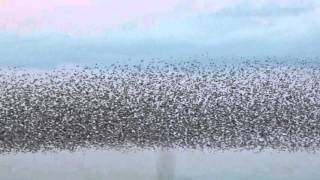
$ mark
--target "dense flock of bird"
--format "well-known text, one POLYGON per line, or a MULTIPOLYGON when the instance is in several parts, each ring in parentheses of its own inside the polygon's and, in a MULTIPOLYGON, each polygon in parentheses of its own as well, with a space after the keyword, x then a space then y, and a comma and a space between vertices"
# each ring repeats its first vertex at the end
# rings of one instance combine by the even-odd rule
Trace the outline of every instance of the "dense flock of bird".
POLYGON ((181 148, 226 150, 231 149, 254 150, 272 149, 288 151, 311 150, 318 150, 320 146, 320 65, 296 64, 286 64, 260 61, 262 62, 246 62, 235 65, 208 63, 204 65, 194 62, 172 63, 142 63, 138 65, 119 65, 87 67, 64 68, 39 72, 17 68, 7 68, 0 70, 0 153, 11 152, 33 152, 53 150, 76 150, 80 148, 128 148, 132 147, 145 148, 181 148))

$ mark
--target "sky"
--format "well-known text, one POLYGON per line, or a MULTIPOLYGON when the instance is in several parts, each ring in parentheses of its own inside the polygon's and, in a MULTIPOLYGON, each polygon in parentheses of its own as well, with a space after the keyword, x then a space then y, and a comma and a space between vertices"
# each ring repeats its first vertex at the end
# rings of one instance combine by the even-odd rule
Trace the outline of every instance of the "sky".
POLYGON ((16 0, 0 0, 0 66, 17 65, 36 67, 52 67, 71 64, 82 64, 105 63, 120 61, 125 62, 146 59, 184 60, 204 57, 204 55, 212 57, 263 57, 268 56, 319 57, 320 37, 320 2, 316 0, 152 0, 16 0))

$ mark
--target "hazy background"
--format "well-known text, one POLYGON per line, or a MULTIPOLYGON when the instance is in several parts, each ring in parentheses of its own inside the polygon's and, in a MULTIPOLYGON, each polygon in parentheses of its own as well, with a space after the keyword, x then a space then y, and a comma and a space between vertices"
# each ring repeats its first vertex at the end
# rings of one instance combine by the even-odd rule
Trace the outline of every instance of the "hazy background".
POLYGON ((45 0, 0 0, 0 65, 22 65, 32 67, 52 67, 69 64, 83 64, 106 63, 118 61, 124 62, 130 59, 134 61, 142 59, 160 58, 173 61, 198 58, 204 55, 212 57, 224 56, 228 57, 251 56, 262 57, 267 56, 318 57, 320 44, 320 2, 316 0, 163 0, 159 1, 137 0, 57 0, 53 1, 45 0))

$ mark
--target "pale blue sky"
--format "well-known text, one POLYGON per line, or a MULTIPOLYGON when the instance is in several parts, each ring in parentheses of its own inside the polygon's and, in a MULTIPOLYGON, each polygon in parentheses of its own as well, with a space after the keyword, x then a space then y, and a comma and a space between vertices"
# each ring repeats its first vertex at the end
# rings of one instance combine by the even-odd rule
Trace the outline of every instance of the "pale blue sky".
MULTIPOLYGON (((188 8, 181 7, 173 13, 154 18, 150 24, 143 25, 133 22, 127 22, 116 26, 106 31, 79 33, 75 31, 66 31, 46 30, 35 28, 26 32, 20 32, 15 29, 0 29, 0 66, 15 65, 21 65, 35 67, 51 67, 69 64, 81 64, 110 63, 118 60, 123 62, 129 59, 145 59, 158 58, 174 60, 179 59, 189 59, 193 57, 199 57, 203 54, 207 54, 212 57, 223 56, 227 57, 248 56, 256 56, 260 57, 269 56, 319 57, 320 53, 320 7, 318 2, 314 0, 298 1, 283 1, 283 3, 276 3, 272 0, 261 0, 260 4, 246 0, 218 9, 213 8, 203 13, 187 13, 188 8)), ((0 26, 3 18, 0 12, 0 26)))

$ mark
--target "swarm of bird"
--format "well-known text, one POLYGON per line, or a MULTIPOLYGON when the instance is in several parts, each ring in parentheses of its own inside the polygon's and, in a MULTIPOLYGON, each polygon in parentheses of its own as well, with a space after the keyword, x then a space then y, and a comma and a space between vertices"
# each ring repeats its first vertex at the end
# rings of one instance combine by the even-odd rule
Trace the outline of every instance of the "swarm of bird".
POLYGON ((265 61, 257 62, 242 62, 236 65, 208 63, 204 65, 194 62, 167 63, 163 62, 133 65, 120 65, 66 68, 38 72, 16 68, 7 68, 0 70, 0 153, 11 152, 33 152, 53 150, 75 150, 81 148, 128 148, 132 147, 145 148, 182 148, 223 150, 238 149, 242 150, 271 149, 287 151, 316 150, 320 149, 320 66, 305 63, 287 64, 265 61))

